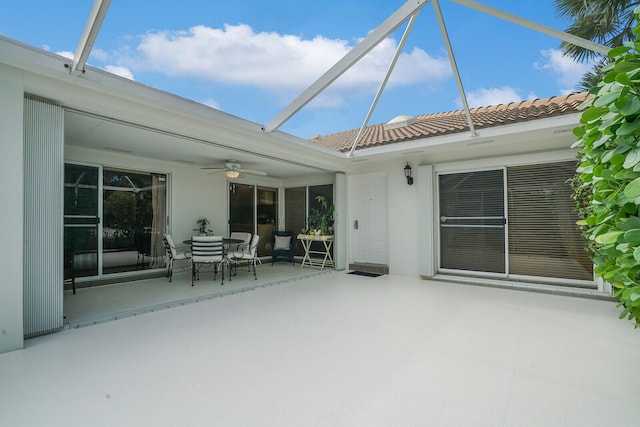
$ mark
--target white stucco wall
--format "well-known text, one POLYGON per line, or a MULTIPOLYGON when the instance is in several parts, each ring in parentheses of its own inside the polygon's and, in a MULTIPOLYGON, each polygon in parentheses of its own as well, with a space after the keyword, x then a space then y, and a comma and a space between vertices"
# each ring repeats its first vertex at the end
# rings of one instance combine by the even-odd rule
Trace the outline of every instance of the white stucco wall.
POLYGON ((2 151, 0 158, 0 180, 3 184, 1 192, 4 203, 0 225, 0 234, 3 238, 4 248, 0 263, 1 278, 0 283, 0 353, 6 352, 22 348, 24 344, 23 335, 23 181, 23 82, 20 74, 11 68, 0 65, 0 126, 0 144, 2 151))
MULTIPOLYGON (((418 219, 417 198, 419 183, 414 179, 414 184, 409 186, 402 170, 407 162, 399 161, 398 163, 390 162, 388 172, 388 200, 389 208, 388 212, 390 244, 389 249, 389 274, 415 277, 419 275, 418 219)), ((413 176, 416 176, 416 165, 413 161, 413 176)))
MULTIPOLYGON (((397 160, 372 165, 358 170, 358 174, 374 174, 385 175, 387 180, 387 197, 388 239, 388 265, 390 274, 415 277, 419 276, 418 241, 417 235, 418 217, 417 197, 418 191, 418 184, 416 179, 413 185, 408 185, 403 170, 407 160, 397 160)), ((350 223, 351 213, 350 207, 357 203, 357 196, 354 192, 354 188, 348 185, 347 192, 347 248, 352 248, 352 224, 350 223)), ((347 265, 355 261, 351 250, 347 249, 347 265)), ((411 162, 414 169, 414 177, 415 177, 417 162, 411 162)))
MULTIPOLYGON (((575 151, 567 149, 478 159, 433 164, 431 168, 423 168, 429 164, 427 160, 418 158, 406 158, 363 166, 357 170, 357 174, 386 173, 388 181, 388 218, 389 246, 388 263, 390 274, 417 277, 429 270, 437 267, 436 251, 437 239, 437 227, 435 223, 437 216, 437 182, 435 178, 438 172, 464 171, 487 168, 562 161, 575 159, 575 151), (403 173, 403 169, 407 161, 413 167, 414 185, 408 185, 403 173), (422 200, 423 195, 428 195, 432 200, 422 200), (430 173, 432 180, 427 179, 424 173, 430 173), (424 166, 419 175, 418 171, 420 166, 424 166), (430 189, 420 187, 431 185, 430 189)), ((348 188, 347 193, 347 210, 355 199, 352 189, 348 188)), ((347 225, 347 248, 351 246, 351 226, 347 225)), ((351 251, 347 250, 347 264, 353 262, 351 251)), ((571 142, 567 142, 567 148, 571 142)))

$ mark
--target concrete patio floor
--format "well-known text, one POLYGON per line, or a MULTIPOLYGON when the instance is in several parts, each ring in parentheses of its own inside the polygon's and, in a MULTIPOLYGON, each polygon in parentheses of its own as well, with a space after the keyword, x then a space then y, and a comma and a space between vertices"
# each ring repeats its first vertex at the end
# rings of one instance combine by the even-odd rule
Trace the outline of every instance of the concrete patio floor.
POLYGON ((259 287, 267 287, 319 274, 326 274, 328 270, 321 271, 316 268, 301 268, 299 263, 295 264, 279 262, 273 264, 266 262, 257 266, 257 279, 248 270, 246 264, 238 266, 236 274, 230 279, 226 268, 224 286, 219 272, 215 280, 211 269, 204 269, 192 287, 190 269, 176 268, 171 283, 166 276, 77 289, 76 295, 69 290, 64 293, 64 322, 66 327, 81 327, 165 309, 250 290, 259 287))
POLYGON ((636 369, 640 347, 640 332, 618 317, 619 310, 609 301, 422 280, 397 276, 365 277, 336 272, 328 273, 82 328, 72 328, 26 341, 26 349, 0 355, 0 426, 334 426, 564 426, 637 426, 640 418, 640 370, 636 369))

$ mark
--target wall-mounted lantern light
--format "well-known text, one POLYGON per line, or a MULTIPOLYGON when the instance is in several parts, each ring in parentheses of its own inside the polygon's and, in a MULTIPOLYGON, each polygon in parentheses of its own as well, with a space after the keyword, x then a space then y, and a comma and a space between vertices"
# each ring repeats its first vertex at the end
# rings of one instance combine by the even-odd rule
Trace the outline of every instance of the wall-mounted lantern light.
POLYGON ((404 168, 404 174, 407 180, 407 184, 410 185, 414 184, 413 183, 412 170, 411 166, 407 163, 405 167, 404 168))

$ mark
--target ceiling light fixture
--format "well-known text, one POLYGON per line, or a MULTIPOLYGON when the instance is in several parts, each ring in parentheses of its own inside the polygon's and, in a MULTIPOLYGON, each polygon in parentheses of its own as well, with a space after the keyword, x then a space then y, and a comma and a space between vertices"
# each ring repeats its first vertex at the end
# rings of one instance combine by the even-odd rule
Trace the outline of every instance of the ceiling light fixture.
POLYGON ((230 170, 226 170, 225 173, 227 177, 232 179, 238 177, 240 173, 238 171, 230 170))

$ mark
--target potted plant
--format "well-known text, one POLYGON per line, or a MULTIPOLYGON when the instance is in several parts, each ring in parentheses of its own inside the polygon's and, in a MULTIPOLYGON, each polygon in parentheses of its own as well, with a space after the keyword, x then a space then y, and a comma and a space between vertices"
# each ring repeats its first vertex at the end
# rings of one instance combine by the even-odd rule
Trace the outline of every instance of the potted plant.
POLYGON ((319 211, 316 209, 311 209, 309 216, 307 218, 307 233, 311 234, 311 232, 316 235, 316 230, 319 230, 321 221, 319 211))
POLYGON ((209 229, 208 227, 210 223, 208 219, 206 217, 198 220, 195 222, 198 224, 198 228, 193 230, 195 230, 199 231, 200 235, 211 235, 213 234, 213 230, 209 229))
POLYGON ((315 234, 320 234, 324 235, 333 234, 329 231, 332 229, 334 221, 334 205, 329 203, 326 196, 318 195, 316 199, 320 205, 320 209, 312 208, 307 219, 307 226, 309 231, 313 230, 315 234))

